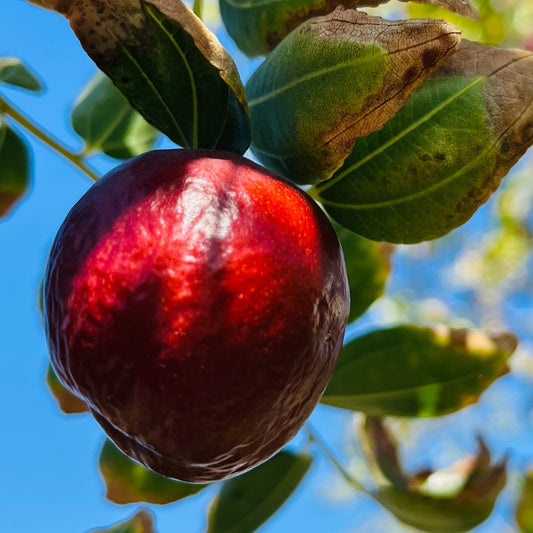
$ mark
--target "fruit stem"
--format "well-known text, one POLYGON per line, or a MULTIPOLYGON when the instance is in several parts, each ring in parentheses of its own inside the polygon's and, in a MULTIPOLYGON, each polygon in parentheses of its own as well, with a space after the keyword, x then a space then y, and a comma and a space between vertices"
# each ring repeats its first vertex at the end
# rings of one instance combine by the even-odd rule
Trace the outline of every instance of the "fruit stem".
POLYGON ((202 19, 203 7, 203 0, 194 0, 193 5, 193 11, 196 15, 198 18, 202 19))
POLYGON ((75 166, 91 179, 96 182, 99 177, 94 170, 87 165, 79 154, 75 154, 69 149, 53 138, 54 137, 29 119, 22 111, 18 109, 2 95, 0 95, 0 114, 4 114, 8 116, 50 148, 54 150, 75 166))
POLYGON ((316 444, 322 451, 339 472, 344 479, 354 488, 372 497, 375 496, 365 488, 362 483, 352 476, 335 456, 328 446, 313 428, 312 428, 308 422, 305 426, 308 436, 310 442, 316 444))

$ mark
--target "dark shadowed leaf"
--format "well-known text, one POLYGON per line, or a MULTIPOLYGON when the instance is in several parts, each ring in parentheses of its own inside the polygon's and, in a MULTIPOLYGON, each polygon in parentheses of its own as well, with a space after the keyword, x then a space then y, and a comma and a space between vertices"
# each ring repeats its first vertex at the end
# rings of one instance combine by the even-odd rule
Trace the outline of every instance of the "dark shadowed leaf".
POLYGON ((387 278, 391 270, 390 257, 393 249, 392 245, 385 243, 378 243, 359 236, 335 224, 336 231, 343 249, 346 265, 347 274, 350 288, 350 309, 349 322, 353 321, 364 313, 373 302, 383 294, 387 278))
POLYGON ((209 518, 208 533, 250 533, 254 531, 279 509, 294 491, 311 465, 312 458, 305 454, 296 454, 286 451, 282 451, 258 467, 242 475, 224 482, 220 491, 211 505, 209 512, 209 518))
POLYGON ((101 451, 99 461, 99 467, 106 486, 106 499, 118 504, 125 504, 139 502, 144 502, 154 504, 165 504, 176 501, 195 494, 202 490, 206 485, 184 483, 167 478, 147 469, 130 459, 117 448, 110 440, 106 439, 101 451))
POLYGON ((2 83, 23 88, 31 91, 38 92, 43 91, 43 86, 37 75, 30 70, 30 68, 17 58, 11 57, 0 58, 0 84, 2 83))
POLYGON ((379 129, 397 113, 412 92, 454 49, 460 41, 459 32, 451 25, 443 21, 431 20, 389 21, 340 7, 329 15, 309 20, 287 36, 255 71, 246 85, 252 125, 252 151, 264 165, 298 183, 314 183, 331 177, 351 152, 357 139, 379 129))
POLYGON ((455 411, 469 404, 476 402, 482 392, 496 379, 508 371, 507 360, 516 348, 516 339, 511 333, 490 334, 474 330, 452 330, 445 327, 428 328, 408 325, 373 332, 355 339, 343 347, 332 378, 321 401, 329 405, 364 412, 369 415, 380 416, 436 416, 455 411))
MULTIPOLYGON (((313 17, 330 13, 334 8, 341 4, 347 8, 374 7, 389 0, 347 0, 342 2, 338 0, 219 0, 221 16, 228 32, 240 48, 249 56, 266 55, 276 47, 283 38, 303 22, 313 17)), ((418 0, 422 2, 437 5, 461 15, 477 19, 477 13, 468 1, 461 0, 418 0)))
POLYGON ((524 481, 522 492, 519 499, 516 511, 516 520, 521 532, 524 533, 533 533, 533 471, 530 471, 527 477, 524 481))
POLYGON ((98 72, 84 90, 76 102, 71 114, 71 119, 74 130, 85 140, 87 152, 100 151, 112 157, 123 159, 130 158, 150 150, 156 140, 158 132, 155 128, 147 123, 130 105, 122 94, 104 74, 98 72))
POLYGON ((501 180, 533 142, 533 53, 519 50, 504 50, 463 41, 460 50, 450 58, 438 72, 414 93, 398 114, 382 129, 359 141, 345 163, 328 182, 319 185, 311 193, 337 222, 363 236, 380 241, 412 243, 439 237, 467 221, 498 186, 501 180))
POLYGON ((58 403, 60 410, 67 414, 75 414, 89 411, 88 410, 86 403, 65 388, 58 378, 50 364, 49 363, 47 370, 46 381, 50 391, 58 403))
POLYGON ((92 530, 87 533, 155 533, 153 513, 147 509, 139 509, 135 515, 123 522, 102 528, 92 530))
POLYGON ((5 216, 13 206, 21 197, 25 192, 29 183, 30 166, 28 149, 25 143, 16 132, 5 123, 0 123, 0 217, 5 216))
POLYGON ((64 13, 87 53, 108 76, 126 97, 132 106, 150 123, 178 144, 185 147, 217 148, 243 154, 249 143, 249 125, 244 91, 234 62, 215 37, 192 12, 178 0, 123 0, 119 3, 114 0, 51 0, 57 10, 64 13))

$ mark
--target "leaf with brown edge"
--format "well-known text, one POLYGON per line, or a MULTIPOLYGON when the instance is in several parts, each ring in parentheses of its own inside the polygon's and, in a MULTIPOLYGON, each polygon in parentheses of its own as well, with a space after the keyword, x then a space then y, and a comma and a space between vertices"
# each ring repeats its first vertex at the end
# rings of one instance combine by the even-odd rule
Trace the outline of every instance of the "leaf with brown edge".
POLYGON ((342 166, 330 180, 317 186, 311 194, 322 203, 332 218, 348 229, 373 240, 400 243, 413 243, 437 238, 466 222, 497 188, 503 178, 533 142, 533 52, 499 49, 464 40, 458 51, 429 79, 414 93, 397 115, 380 130, 360 140, 342 166))
POLYGON ((132 105, 147 121, 165 134, 174 142, 184 147, 211 149, 222 149, 242 154, 249 145, 250 129, 244 90, 236 67, 231 57, 197 16, 179 0, 49 0, 57 10, 65 15, 87 53, 120 90, 132 105))
POLYGON ((82 400, 70 392, 59 380, 51 365, 49 364, 47 369, 46 380, 49 390, 56 400, 61 411, 67 414, 75 414, 87 412, 88 410, 87 404, 82 400))
MULTIPOLYGON (((220 11, 225 27, 240 49, 250 57, 269 54, 287 35, 301 24, 310 18, 328 14, 341 4, 346 8, 355 9, 362 7, 375 7, 389 0, 346 0, 342 2, 338 0, 219 0, 220 11)), ((477 13, 467 0, 420 0, 419 1, 436 5, 461 15, 474 19, 478 18, 477 13)))
POLYGON ((122 522, 105 527, 92 530, 87 533, 155 533, 154 520, 153 514, 149 509, 141 508, 130 518, 122 522))
POLYGON ((357 139, 378 130, 394 116, 417 87, 452 53, 460 41, 460 34, 453 25, 439 20, 421 20, 389 21, 340 6, 331 14, 309 20, 285 38, 257 69, 246 84, 253 134, 251 149, 263 165, 299 184, 315 183, 329 178, 352 151, 357 139))
POLYGON ((106 499, 118 504, 125 504, 141 502, 164 505, 195 494, 208 485, 191 484, 167 478, 140 465, 129 458, 108 439, 106 439, 100 453, 99 462, 100 471, 106 485, 106 499))

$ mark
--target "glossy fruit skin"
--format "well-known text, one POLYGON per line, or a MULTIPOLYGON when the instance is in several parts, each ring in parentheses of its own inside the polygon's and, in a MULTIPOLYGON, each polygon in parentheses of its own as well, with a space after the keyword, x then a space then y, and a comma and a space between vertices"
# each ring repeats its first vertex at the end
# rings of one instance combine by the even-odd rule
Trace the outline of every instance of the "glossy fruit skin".
POLYGON ((111 439, 130 457, 166 476, 190 482, 208 482, 240 474, 268 459, 296 434, 317 404, 328 382, 342 344, 348 314, 349 296, 342 252, 334 231, 320 208, 299 189, 241 156, 221 152, 193 150, 166 150, 146 153, 120 166, 96 183, 71 210, 58 232, 50 254, 44 281, 45 327, 52 363, 63 384, 83 399, 111 439))

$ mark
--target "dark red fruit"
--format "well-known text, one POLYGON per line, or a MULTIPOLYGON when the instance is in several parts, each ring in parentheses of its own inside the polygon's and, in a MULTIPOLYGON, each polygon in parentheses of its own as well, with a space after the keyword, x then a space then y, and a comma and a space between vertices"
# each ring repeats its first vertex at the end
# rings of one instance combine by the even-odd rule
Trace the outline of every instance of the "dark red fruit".
POLYGON ((343 257, 334 229, 316 204, 300 190, 238 155, 189 149, 149 152, 124 164, 95 184, 71 210, 57 236, 50 255, 44 286, 47 335, 54 369, 67 387, 82 398, 113 441, 130 456, 163 475, 191 482, 206 482, 238 474, 268 459, 296 434, 317 403, 327 383, 340 350, 348 314, 348 292, 343 257))

